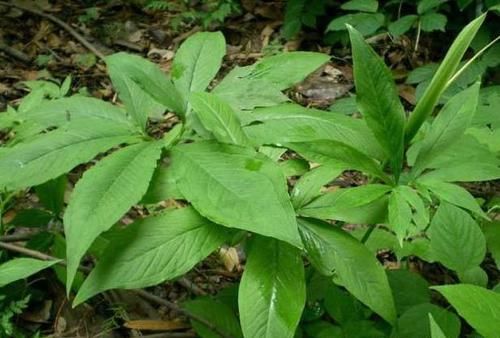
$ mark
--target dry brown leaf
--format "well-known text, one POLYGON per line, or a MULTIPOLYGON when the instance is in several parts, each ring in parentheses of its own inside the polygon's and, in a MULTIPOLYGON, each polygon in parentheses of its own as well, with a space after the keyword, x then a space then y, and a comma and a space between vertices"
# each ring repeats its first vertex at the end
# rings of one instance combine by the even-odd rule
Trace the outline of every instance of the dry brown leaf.
POLYGON ((130 329, 138 330, 161 331, 170 331, 175 330, 186 329, 191 327, 190 325, 180 320, 176 319, 167 321, 163 320, 131 320, 124 323, 124 327, 130 329))

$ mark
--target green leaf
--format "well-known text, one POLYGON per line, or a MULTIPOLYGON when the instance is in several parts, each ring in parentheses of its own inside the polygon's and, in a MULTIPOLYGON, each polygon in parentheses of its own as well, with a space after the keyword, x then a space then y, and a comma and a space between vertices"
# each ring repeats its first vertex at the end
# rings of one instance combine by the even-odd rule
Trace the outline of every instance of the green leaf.
POLYGON ((396 188, 398 189, 402 196, 413 209, 413 220, 418 230, 422 231, 428 226, 430 218, 428 209, 425 205, 424 202, 418 193, 413 189, 408 186, 400 186, 396 188))
POLYGON ((481 230, 477 224, 468 213, 459 208, 446 203, 441 203, 433 218, 429 232, 429 237, 431 241, 431 245, 432 257, 448 268, 461 273, 471 268, 478 266, 484 259, 486 252, 486 242, 481 230))
POLYGON ((113 232, 110 243, 106 248, 102 256, 82 286, 74 301, 73 306, 78 305, 99 292, 111 289, 119 288, 132 289, 155 285, 164 281, 178 277, 189 271, 196 264, 218 248, 227 238, 227 230, 215 224, 200 216, 194 209, 189 207, 165 212, 159 215, 146 218, 135 222, 124 230, 113 232))
POLYGON ((299 218, 300 231, 309 259, 318 270, 324 274, 331 275, 335 271, 343 286, 358 299, 390 323, 394 323, 396 319, 396 312, 393 298, 384 269, 378 262, 375 256, 360 242, 342 230, 327 223, 299 218))
POLYGON ((363 320, 365 317, 366 310, 362 304, 358 301, 349 293, 343 290, 338 286, 330 282, 327 286, 324 301, 324 305, 325 309, 330 316, 332 318, 343 327, 349 322, 363 320))
POLYGON ((184 113, 184 104, 181 95, 175 87, 170 78, 159 69, 156 65, 145 59, 138 56, 121 52, 106 57, 106 62, 110 76, 114 85, 118 92, 123 92, 126 87, 125 79, 128 79, 136 83, 143 91, 149 95, 155 100, 170 110, 180 114, 184 113))
POLYGON ((238 145, 247 145, 249 142, 246 135, 242 129, 239 119, 231 107, 231 106, 213 94, 207 93, 193 93, 190 97, 189 101, 193 109, 205 128, 214 134, 215 138, 220 142, 238 145))
POLYGON ((296 104, 283 104, 278 106, 266 108, 257 109, 251 114, 246 114, 244 123, 248 125, 244 127, 246 134, 257 144, 282 144, 290 142, 304 142, 324 140, 332 140, 341 142, 349 145, 358 150, 371 156, 379 159, 384 157, 384 152, 378 144, 363 120, 340 115, 315 109, 306 108, 296 104))
POLYGON ((75 96, 53 100, 46 100, 37 105, 30 110, 19 114, 19 118, 26 122, 34 122, 38 127, 37 132, 50 127, 58 127, 73 122, 79 122, 89 118, 106 120, 103 122, 111 122, 122 125, 131 127, 132 125, 124 110, 119 107, 95 98, 86 97, 75 95, 75 96))
POLYGON ((62 176, 46 182, 43 184, 35 187, 35 191, 40 200, 40 201, 45 208, 51 211, 56 215, 59 215, 63 208, 64 204, 64 196, 66 189, 68 180, 66 175, 62 175, 62 176))
POLYGON ((405 119, 405 115, 390 71, 382 60, 364 40, 361 34, 350 26, 349 30, 353 55, 354 69, 353 69, 355 81, 358 108, 363 115, 368 126, 384 149, 389 159, 395 177, 397 182, 402 166, 403 154, 405 119))
POLYGON ((190 95, 190 93, 204 91, 215 76, 221 66, 222 60, 226 52, 226 48, 224 36, 221 32, 198 32, 184 41, 177 51, 171 69, 171 75, 176 88, 183 97, 186 105, 190 95))
POLYGON ((287 192, 286 180, 280 168, 266 156, 258 153, 251 149, 237 146, 219 144, 211 142, 199 142, 173 147, 172 152, 172 163, 171 170, 177 174, 177 185, 182 194, 202 215, 219 224, 249 231, 283 240, 300 247, 300 239, 295 218, 295 214, 287 192))
POLYGON ((422 31, 426 32, 439 31, 445 31, 445 27, 447 22, 447 17, 444 15, 439 13, 431 12, 423 15, 420 19, 420 23, 422 31))
POLYGON ((418 274, 405 269, 399 269, 395 270, 388 270, 387 272, 388 280, 392 290, 396 308, 398 314, 401 314, 410 308, 418 304, 429 303, 431 299, 430 295, 428 282, 418 274))
POLYGON ((238 300, 239 304, 240 320, 245 338, 256 338, 293 337, 301 316, 305 303, 306 297, 304 269, 302 259, 299 251, 287 244, 271 238, 256 237, 251 244, 245 269, 240 283, 238 300))
POLYGON ((12 282, 29 277, 30 276, 59 262, 61 260, 43 261, 37 259, 27 258, 14 258, 0 265, 0 288, 12 282))
MULTIPOLYGON (((242 334, 239 322, 231 308, 224 303, 206 296, 183 303, 183 307, 191 313, 205 319, 226 335, 231 337, 238 338, 242 337, 242 334)), ((216 334, 204 325, 194 320, 191 320, 191 324, 198 335, 203 338, 220 338, 220 335, 216 334)))
POLYGON ((429 11, 430 10, 435 8, 445 2, 447 0, 420 0, 417 7, 417 13, 421 15, 429 11))
POLYGON ((436 321, 448 338, 459 338, 461 324, 459 319, 455 314, 435 305, 426 303, 411 307, 398 319, 396 327, 391 336, 394 338, 431 338, 431 330, 429 320, 429 313, 436 321))
POLYGON ((124 77, 120 71, 119 75, 112 73, 112 79, 120 98, 126 107, 127 113, 131 116, 133 121, 145 132, 146 129, 148 117, 153 116, 161 116, 164 110, 162 106, 148 94, 131 78, 125 76, 124 77))
POLYGON ((431 287, 443 295, 457 311, 477 332, 485 337, 500 337, 498 329, 498 324, 500 321, 500 294, 481 287, 464 284, 450 285, 437 286, 431 287))
POLYGON ((384 25, 385 20, 385 16, 380 13, 358 13, 354 14, 349 14, 342 16, 336 18, 331 21, 327 27, 326 32, 335 31, 346 31, 346 23, 352 26, 364 36, 368 36, 374 34, 380 28, 384 25))
MULTIPOLYGON (((282 90, 286 89, 303 80, 311 73, 330 60, 330 56, 326 54, 311 52, 307 52, 297 51, 277 54, 263 59, 257 63, 249 75, 250 79, 264 80, 274 85, 277 89, 282 90)), ((266 90, 264 87, 260 90, 266 90)))
POLYGON ((161 142, 144 142, 136 145, 129 146, 117 151, 100 161, 93 167, 84 173, 83 177, 76 184, 69 201, 64 217, 64 225, 67 244, 68 279, 67 290, 69 290, 81 259, 87 250, 98 236, 109 229, 135 204, 140 201, 147 189, 158 159, 161 154, 161 142))
POLYGON ((410 117, 406 126, 405 135, 405 140, 408 145, 422 125, 432 113, 439 99, 448 86, 447 83, 453 77, 462 58, 485 18, 485 13, 467 25, 463 29, 453 43, 433 78, 431 82, 418 102, 410 117))
POLYGON ((370 12, 375 13, 378 9, 378 5, 379 5, 377 0, 351 0, 341 5, 341 9, 346 10, 357 11, 366 12, 370 12))
POLYGON ((110 121, 106 122, 101 120, 90 119, 69 125, 66 128, 55 130, 38 136, 3 151, 0 156, 0 186, 12 190, 16 190, 31 186, 38 185, 68 172, 79 164, 87 162, 100 153, 122 143, 132 143, 138 141, 138 136, 132 134, 128 128, 110 121))
POLYGON ((184 197, 177 187, 176 182, 176 176, 169 167, 162 165, 157 168, 152 178, 151 179, 149 187, 141 202, 147 204, 153 204, 171 199, 184 199, 184 197))
POLYGON ((391 179, 383 172, 379 163, 356 149, 346 144, 340 142, 329 140, 322 140, 318 141, 312 141, 304 143, 287 143, 286 146, 290 148, 309 161, 324 164, 333 164, 348 169, 361 171, 361 172, 380 178, 386 182, 391 182, 391 179))
POLYGON ((291 194, 292 198, 292 202, 295 208, 299 209, 308 203, 314 198, 320 195, 320 188, 341 174, 345 169, 326 164, 311 170, 305 174, 298 180, 294 186, 291 194))
POLYGON ((421 180, 419 183, 426 187, 436 195, 438 196, 440 200, 445 201, 473 212, 478 215, 488 220, 488 217, 481 208, 478 203, 470 193, 465 189, 457 185, 449 183, 439 181, 431 180, 421 180))
POLYGON ((391 34, 395 36, 399 36, 404 34, 411 29, 418 19, 418 15, 407 15, 403 16, 399 19, 393 22, 392 22, 388 25, 388 29, 391 34))
POLYGON ((398 189, 393 189, 389 198, 388 211, 389 224, 392 230, 396 233, 400 246, 403 246, 403 241, 408 235, 412 226, 411 219, 412 221, 412 211, 410 206, 405 198, 401 194, 398 189))
POLYGON ((488 250, 491 254, 498 268, 500 268, 500 222, 496 221, 497 222, 487 222, 484 226, 483 230, 487 243, 488 250))
POLYGON ((462 136, 470 124, 476 110, 478 100, 479 88, 479 82, 456 95, 445 105, 432 124, 430 130, 424 139, 420 148, 413 170, 417 176, 419 174, 426 168, 427 168, 434 158, 440 155, 462 136))
POLYGON ((337 220, 357 224, 372 224, 384 222, 387 212, 387 206, 388 200, 385 195, 392 189, 389 186, 377 184, 370 184, 352 188, 338 189, 320 196, 296 212, 303 216, 316 218, 337 220))
POLYGON ((281 92, 277 86, 263 79, 250 78, 250 74, 255 67, 255 65, 243 67, 236 67, 229 72, 220 83, 216 86, 212 92, 229 104, 237 111, 244 110, 250 110, 256 107, 261 107, 274 106, 284 102, 289 101, 288 97, 281 92))
POLYGON ((429 321, 431 334, 431 338, 447 338, 446 336, 434 319, 431 313, 429 313, 429 321))

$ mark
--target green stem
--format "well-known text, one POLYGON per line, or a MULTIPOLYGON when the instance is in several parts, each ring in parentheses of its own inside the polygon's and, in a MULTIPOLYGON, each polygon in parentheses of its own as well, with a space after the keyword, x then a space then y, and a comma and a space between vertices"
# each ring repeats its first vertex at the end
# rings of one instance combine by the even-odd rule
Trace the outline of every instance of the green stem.
POLYGON ((367 230, 363 236, 361 240, 361 243, 365 244, 373 232, 376 226, 374 225, 369 225, 368 229, 367 230))

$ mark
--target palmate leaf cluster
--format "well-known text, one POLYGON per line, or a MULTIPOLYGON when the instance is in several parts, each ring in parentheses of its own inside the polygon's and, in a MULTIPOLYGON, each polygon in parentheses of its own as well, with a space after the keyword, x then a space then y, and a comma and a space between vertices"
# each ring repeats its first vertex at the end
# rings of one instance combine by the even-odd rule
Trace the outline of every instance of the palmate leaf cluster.
MULTIPOLYGON (((500 158, 469 128, 477 113, 479 82, 456 94, 432 117, 440 98, 485 16, 472 21, 460 34, 409 118, 400 103, 390 71, 354 28, 349 28, 353 53, 355 82, 360 118, 305 108, 289 102, 283 91, 297 83, 330 59, 326 54, 296 51, 265 58, 253 65, 235 68, 211 89, 207 90, 220 67, 226 50, 222 33, 196 33, 178 49, 170 75, 163 74, 155 65, 139 57, 120 52, 105 59, 122 107, 84 96, 32 94, 27 103, 5 113, 2 128, 9 128, 15 136, 0 151, 0 186, 6 191, 18 191, 56 179, 83 163, 93 162, 75 185, 63 214, 67 266, 66 289, 78 289, 73 304, 77 305, 106 290, 118 288, 142 288, 180 277, 225 243, 243 242, 247 260, 234 304, 222 296, 201 298, 185 303, 186 309, 206 316, 228 335, 238 337, 293 337, 301 320, 304 334, 315 337, 341 332, 350 338, 361 326, 374 337, 392 332, 395 336, 411 337, 423 332, 412 323, 418 322, 428 329, 428 336, 458 337, 460 325, 457 315, 431 303, 427 281, 405 270, 387 273, 372 252, 390 247, 400 259, 415 255, 428 262, 438 262, 456 273, 461 284, 434 287, 479 334, 495 338, 494 324, 499 315, 497 294, 485 288, 489 280, 481 267, 488 245, 499 252, 494 229, 485 237, 479 223, 489 219, 472 195, 456 182, 485 181, 500 178, 500 158), (125 227, 115 226, 134 205, 155 203, 170 199, 186 201, 186 207, 169 209, 138 220, 125 227), (360 171, 367 179, 364 185, 324 191, 323 187, 347 170, 360 171), (160 118, 165 111, 173 112, 183 121, 161 136, 151 137, 148 123, 160 118), (89 250, 96 254, 97 264, 82 283, 75 283, 80 262, 89 250), (308 314, 310 304, 321 300, 336 325, 308 314), (350 232, 341 227, 342 223, 380 225, 366 233, 362 227, 350 232), (375 314, 385 321, 380 328, 367 319, 375 314), (289 193, 286 176, 300 176, 289 193), (463 291, 475 295, 474 302, 460 296, 463 291), (295 154, 290 160, 282 159, 283 153, 295 154)), ((56 263, 19 258, 0 265, 0 287, 56 263)), ((199 322, 192 325, 203 338, 214 334, 199 322)))

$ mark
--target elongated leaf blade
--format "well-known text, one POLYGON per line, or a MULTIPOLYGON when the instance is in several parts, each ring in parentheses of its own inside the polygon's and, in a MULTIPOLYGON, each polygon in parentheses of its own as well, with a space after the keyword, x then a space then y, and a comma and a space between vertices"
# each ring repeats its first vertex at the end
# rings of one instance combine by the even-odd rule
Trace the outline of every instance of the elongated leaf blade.
POLYGON ((161 153, 161 142, 144 142, 121 149, 102 160, 92 168, 87 171, 76 185, 64 216, 64 225, 67 242, 67 251, 68 273, 67 290, 70 290, 77 268, 82 257, 90 246, 99 235, 110 228, 135 204, 140 201, 146 191, 161 153))
POLYGON ((488 217, 471 194, 465 189, 455 184, 434 180, 420 180, 419 182, 426 187, 436 195, 443 201, 450 203, 468 210, 473 212, 478 215, 488 220, 488 217))
POLYGON ((378 184, 370 184, 353 188, 338 189, 327 193, 319 197, 299 210, 298 214, 304 216, 322 219, 327 219, 343 221, 356 224, 375 224, 380 222, 384 222, 387 212, 387 193, 392 190, 390 186, 378 184))
POLYGON ((177 89, 184 98, 184 103, 186 106, 190 93, 204 91, 217 73, 222 63, 222 59, 226 52, 225 40, 222 32, 199 32, 186 39, 177 51, 172 66, 171 72, 173 81, 177 89))
POLYGON ((464 272, 479 265, 483 260, 486 253, 486 240, 479 226, 469 214, 459 208, 447 203, 442 202, 432 220, 429 235, 431 242, 432 257, 447 267, 460 273, 464 272))
POLYGON ((453 77, 462 58, 483 22, 487 14, 483 14, 467 25, 462 30, 454 41, 445 57, 431 81, 431 82, 417 104, 410 116, 405 131, 405 141, 408 145, 422 125, 431 114, 439 99, 447 87, 448 81, 453 77))
POLYGON ((130 128, 108 121, 89 119, 69 125, 65 128, 52 131, 30 139, 11 148, 6 148, 0 155, 0 186, 12 190, 38 185, 66 173, 78 165, 89 161, 98 154, 122 143, 132 143, 138 141, 138 136, 133 134, 130 128))
POLYGON ((456 95, 446 104, 433 122, 430 131, 425 137, 421 146, 413 169, 417 176, 422 170, 427 169, 433 158, 441 154, 455 142, 459 140, 469 126, 476 111, 480 85, 477 83, 456 95))
POLYGON ((5 263, 0 265, 0 288, 10 283, 30 276, 59 262, 61 260, 44 261, 36 259, 30 258, 14 258, 5 263))
POLYGON ((297 249, 286 243, 270 238, 259 237, 254 239, 249 252, 246 266, 241 280, 238 299, 239 303, 240 319, 245 338, 256 338, 293 337, 304 307, 306 297, 304 268, 300 253, 297 249))
POLYGON ((392 294, 387 277, 383 268, 378 262, 375 256, 360 242, 339 228, 323 222, 299 219, 300 231, 309 259, 323 274, 331 275, 335 271, 343 286, 357 298, 391 324, 396 321, 396 312, 392 294))
POLYGON ((279 166, 263 155, 257 154, 253 149, 236 146, 219 144, 212 142, 198 142, 174 147, 172 151, 172 162, 171 169, 177 176, 176 183, 182 194, 204 216, 216 223, 249 231, 283 240, 297 246, 301 247, 294 211, 287 190, 285 178, 279 166))
POLYGON ((314 198, 320 195, 320 188, 325 185, 343 172, 344 168, 331 165, 323 165, 308 172, 301 177, 294 186, 291 195, 293 204, 296 209, 299 209, 308 203, 314 198))
POLYGON ((95 267, 80 289, 74 301, 74 307, 101 291, 118 288, 132 289, 155 285, 159 283, 179 276, 189 271, 196 264, 207 256, 224 242, 227 238, 228 230, 216 225, 201 216, 193 209, 189 207, 164 213, 137 221, 122 231, 113 234, 112 240, 95 267))
POLYGON ((274 106, 284 102, 289 101, 289 98, 278 89, 277 86, 265 80, 252 78, 249 76, 255 67, 255 65, 242 67, 236 67, 230 71, 214 89, 212 92, 229 104, 238 112, 242 110, 250 110, 256 107, 263 107, 274 106), (262 90, 263 87, 267 90, 262 90))
POLYGON ((131 122, 123 109, 117 106, 99 99, 75 95, 76 96, 62 98, 54 100, 46 100, 34 107, 30 110, 19 114, 19 117, 26 121, 32 121, 39 125, 42 130, 50 127, 58 127, 71 122, 79 121, 90 118, 110 121, 127 126, 132 126, 131 122))
POLYGON ((331 57, 325 54, 312 52, 301 52, 291 52, 283 53, 264 58, 256 64, 254 69, 248 77, 252 79, 264 80, 274 85, 277 89, 282 90, 286 89, 303 80, 311 73, 327 62, 331 57))
POLYGON ((477 332, 485 337, 500 337, 498 329, 498 324, 500 321, 500 294, 495 292, 478 286, 463 284, 449 285, 437 286, 431 287, 443 295, 457 311, 477 332))
POLYGON ((224 143, 239 145, 245 145, 249 144, 247 137, 241 127, 240 122, 236 114, 230 106, 214 94, 206 93, 193 93, 190 97, 189 101, 193 109, 205 128, 214 134, 217 140, 224 143))
POLYGON ((389 199, 388 209, 389 223, 391 229, 395 232, 401 247, 404 240, 407 236, 412 226, 412 211, 410 206, 407 201, 397 188, 391 192, 389 199))
POLYGON ((314 162, 324 164, 330 163, 348 169, 361 171, 362 172, 382 179, 387 182, 392 181, 382 170, 380 164, 371 158, 347 144, 341 142, 325 140, 320 141, 316 141, 301 143, 286 143, 287 147, 290 148, 308 160, 314 162))
POLYGON ((125 84, 126 78, 134 82, 146 93, 153 99, 170 110, 180 114, 184 113, 184 109, 183 100, 180 94, 169 77, 160 70, 156 65, 145 59, 138 56, 121 52, 106 57, 106 62, 113 84, 119 93, 127 91, 127 85, 125 84))
POLYGON ((365 119, 368 126, 384 149, 389 158, 394 175, 397 181, 402 168, 404 141, 405 115, 390 71, 382 60, 364 40, 363 36, 353 28, 349 26, 354 66, 354 74, 358 107, 365 119))
POLYGON ((384 152, 373 136, 363 120, 323 111, 304 107, 296 104, 284 104, 273 107, 255 109, 251 114, 244 115, 245 131, 255 144, 283 144, 291 142, 306 142, 324 140, 331 140, 345 143, 370 156, 379 159, 385 159, 384 152))

